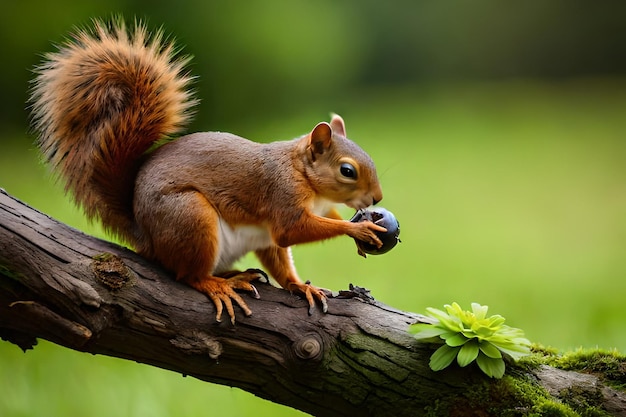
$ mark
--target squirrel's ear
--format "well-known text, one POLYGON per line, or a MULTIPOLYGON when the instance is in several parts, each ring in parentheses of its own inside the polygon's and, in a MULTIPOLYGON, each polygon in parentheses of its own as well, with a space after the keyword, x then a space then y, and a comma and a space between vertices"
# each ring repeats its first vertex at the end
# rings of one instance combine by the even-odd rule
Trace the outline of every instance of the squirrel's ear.
POLYGON ((337 114, 333 113, 332 112, 330 124, 333 132, 344 137, 347 137, 346 134, 345 124, 343 118, 337 114))
POLYGON ((322 154, 330 148, 332 140, 332 130, 330 125, 325 122, 321 122, 313 129, 309 136, 309 145, 308 147, 311 153, 312 160, 315 160, 317 154, 322 154))

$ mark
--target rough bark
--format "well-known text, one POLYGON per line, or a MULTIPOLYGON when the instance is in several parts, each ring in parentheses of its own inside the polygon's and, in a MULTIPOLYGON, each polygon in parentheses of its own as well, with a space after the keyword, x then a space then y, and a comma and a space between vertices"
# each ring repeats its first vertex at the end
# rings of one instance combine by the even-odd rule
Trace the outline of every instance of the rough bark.
MULTIPOLYGON (((409 324, 425 318, 416 314, 399 311, 375 301, 358 288, 343 293, 344 298, 330 298, 328 315, 316 311, 309 317, 306 302, 280 289, 259 283, 260 299, 246 298, 254 314, 246 318, 237 310, 237 324, 215 323, 213 306, 203 295, 173 280, 169 274, 147 262, 131 251, 73 230, 0 191, 0 336, 26 349, 33 347, 39 337, 72 349, 128 359, 171 370, 207 381, 241 388, 265 399, 290 406, 318 416, 417 416, 434 409, 436 404, 462 398, 478 384, 497 384, 472 367, 433 372, 427 367, 433 346, 416 342, 406 331, 409 324)), ((544 386, 557 398, 567 388, 583 386, 601 393, 600 405, 614 415, 625 415, 626 398, 623 392, 606 387, 597 377, 542 367, 534 370, 516 370, 518 376, 544 386)), ((461 401, 462 407, 472 415, 475 406, 461 401)))

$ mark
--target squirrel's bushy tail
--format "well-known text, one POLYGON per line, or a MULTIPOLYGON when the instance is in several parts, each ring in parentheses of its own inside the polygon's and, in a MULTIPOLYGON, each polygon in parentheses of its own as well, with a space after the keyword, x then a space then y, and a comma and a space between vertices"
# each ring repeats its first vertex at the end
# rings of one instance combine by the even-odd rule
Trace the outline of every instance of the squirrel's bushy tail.
POLYGON ((99 216, 107 230, 132 243, 133 235, 132 201, 135 178, 143 154, 160 139, 176 134, 189 119, 195 102, 188 86, 193 79, 183 70, 189 58, 177 58, 173 43, 164 41, 162 31, 150 37, 144 25, 138 22, 129 31, 121 19, 109 23, 94 21, 93 30, 80 30, 55 52, 47 54, 44 61, 35 71, 31 95, 33 128, 39 133, 39 145, 45 157, 64 181, 66 190, 71 192, 76 202, 83 207, 90 220, 99 216))

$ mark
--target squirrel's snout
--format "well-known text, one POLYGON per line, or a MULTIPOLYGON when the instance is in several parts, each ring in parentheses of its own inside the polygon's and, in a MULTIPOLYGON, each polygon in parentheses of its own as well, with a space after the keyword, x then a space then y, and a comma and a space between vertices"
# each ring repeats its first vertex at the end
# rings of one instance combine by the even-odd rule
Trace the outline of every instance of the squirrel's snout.
POLYGON ((380 199, 375 198, 369 195, 365 195, 359 198, 346 202, 346 205, 357 210, 365 209, 366 208, 379 203, 380 199))

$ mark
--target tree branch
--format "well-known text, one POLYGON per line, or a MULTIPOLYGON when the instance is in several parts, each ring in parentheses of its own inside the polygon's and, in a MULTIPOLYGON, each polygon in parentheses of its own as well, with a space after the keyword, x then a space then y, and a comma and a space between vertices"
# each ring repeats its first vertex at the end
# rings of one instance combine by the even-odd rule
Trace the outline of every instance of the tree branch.
MULTIPOLYGON (((0 195, 0 336, 26 349, 33 348, 38 337, 77 350, 128 359, 171 370, 207 381, 241 388, 263 398, 321 416, 416 416, 443 403, 474 407, 458 400, 479 385, 488 387, 504 382, 490 380, 472 367, 433 373, 427 365, 433 347, 415 341, 406 331, 408 325, 425 318, 416 314, 399 311, 372 300, 366 292, 357 288, 343 293, 344 298, 330 298, 328 315, 317 311, 309 317, 306 301, 269 285, 259 285, 260 300, 247 299, 254 315, 246 318, 238 310, 236 327, 226 321, 216 324, 214 306, 201 294, 173 280, 170 275, 127 249, 83 234, 25 205, 2 191, 0 195)), ((543 367, 533 371, 515 370, 522 379, 540 381, 557 398, 566 386, 590 386, 590 379, 568 383, 572 378, 555 368, 543 367)), ((596 376, 577 374, 582 378, 592 378, 595 389, 602 393, 601 406, 615 414, 626 413, 625 393, 606 387, 596 376)))

